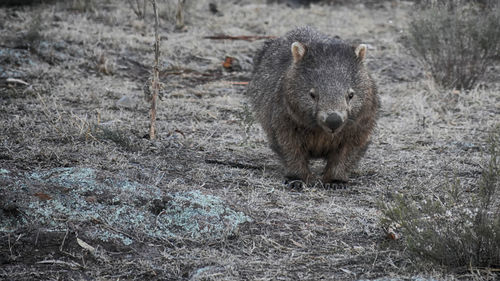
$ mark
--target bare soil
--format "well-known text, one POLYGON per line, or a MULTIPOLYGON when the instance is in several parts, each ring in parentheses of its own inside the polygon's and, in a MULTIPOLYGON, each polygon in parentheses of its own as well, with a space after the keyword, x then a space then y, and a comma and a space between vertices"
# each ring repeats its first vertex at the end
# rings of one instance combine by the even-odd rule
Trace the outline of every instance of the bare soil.
MULTIPOLYGON (((440 194, 442 186, 458 178, 463 189, 474 190, 481 173, 488 132, 499 122, 500 106, 498 67, 490 70, 477 89, 465 92, 437 89, 423 66, 401 45, 409 14, 415 9, 412 3, 403 1, 383 2, 367 7, 361 4, 329 6, 314 4, 309 8, 290 8, 284 5, 267 5, 262 1, 217 1, 218 14, 211 13, 207 1, 188 2, 185 30, 175 30, 174 4, 160 0, 162 98, 158 107, 158 140, 148 140, 149 112, 143 89, 151 75, 154 37, 152 12, 150 7, 144 19, 139 19, 125 1, 73 1, 0 9, 0 280, 352 280, 386 278, 382 280, 487 280, 481 273, 445 268, 416 259, 407 253, 401 240, 390 240, 380 224, 381 214, 377 203, 389 199, 396 192, 422 192, 440 194), (284 187, 280 162, 268 147, 260 126, 254 122, 244 92, 252 70, 252 56, 264 41, 204 39, 213 34, 279 36, 297 25, 311 25, 326 33, 354 43, 364 42, 369 46, 367 63, 379 88, 382 106, 373 142, 345 190, 327 190, 311 187, 299 192, 284 187), (158 232, 162 211, 184 193, 222 201, 221 231, 207 221, 207 232, 191 232, 178 223, 170 236, 158 232), (229 72, 221 65, 227 55, 235 58, 240 66, 229 72), (249 218, 232 225, 233 214, 242 214, 249 218)), ((212 210, 201 203, 182 203, 185 208, 212 210)), ((318 162, 313 164, 318 174, 323 163, 318 162)), ((200 220, 207 218, 201 215, 184 221, 200 220)))

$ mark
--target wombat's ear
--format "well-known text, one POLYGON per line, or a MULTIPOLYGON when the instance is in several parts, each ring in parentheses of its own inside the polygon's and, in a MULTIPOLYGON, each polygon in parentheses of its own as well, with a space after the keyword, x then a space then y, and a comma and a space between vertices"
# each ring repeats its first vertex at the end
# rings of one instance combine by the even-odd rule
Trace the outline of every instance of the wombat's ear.
POLYGON ((299 42, 294 42, 291 46, 291 50, 294 62, 294 63, 298 63, 304 56, 306 52, 306 48, 305 45, 299 42))
POLYGON ((361 62, 364 61, 366 54, 367 50, 367 46, 364 44, 359 44, 355 49, 355 53, 357 57, 361 62))

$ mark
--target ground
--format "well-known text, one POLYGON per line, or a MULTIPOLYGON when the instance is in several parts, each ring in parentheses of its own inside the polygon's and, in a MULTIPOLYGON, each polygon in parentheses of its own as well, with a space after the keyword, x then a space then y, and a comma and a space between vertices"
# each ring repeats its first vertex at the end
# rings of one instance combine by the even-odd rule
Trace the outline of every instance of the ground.
MULTIPOLYGON (((415 9, 412 3, 403 1, 377 2, 371 5, 323 6, 314 4, 309 8, 290 8, 279 4, 267 5, 262 1, 217 1, 218 14, 210 12, 207 1, 188 2, 185 28, 176 31, 173 5, 160 0, 162 98, 159 103, 157 121, 158 139, 149 141, 149 104, 145 101, 143 89, 152 73, 154 33, 152 11, 149 7, 144 19, 139 18, 126 1, 73 1, 0 9, 0 280, 354 280, 384 278, 388 280, 481 280, 481 275, 429 264, 409 256, 400 240, 389 239, 381 225, 380 203, 398 192, 423 192, 439 194, 443 186, 458 178, 463 189, 475 189, 485 160, 483 152, 489 131, 498 123, 500 112, 498 69, 490 69, 477 88, 470 91, 444 90, 436 87, 425 69, 402 44, 409 13, 415 9), (328 34, 368 46, 367 64, 378 86, 382 106, 372 143, 345 190, 327 190, 311 187, 299 192, 284 187, 281 164, 268 146, 262 130, 253 120, 244 91, 252 69, 252 57, 263 41, 204 39, 212 35, 280 36, 297 25, 311 25, 328 34), (236 57, 239 68, 229 71, 221 67, 226 56, 236 57)), ((318 174, 322 163, 317 161, 313 166, 318 174)))

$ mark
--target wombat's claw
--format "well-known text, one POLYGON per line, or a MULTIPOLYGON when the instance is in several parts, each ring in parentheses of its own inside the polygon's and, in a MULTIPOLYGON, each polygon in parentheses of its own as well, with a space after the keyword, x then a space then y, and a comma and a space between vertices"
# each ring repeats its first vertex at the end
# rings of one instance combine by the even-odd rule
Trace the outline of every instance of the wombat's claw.
POLYGON ((347 189, 348 187, 347 183, 345 182, 339 181, 336 181, 332 182, 323 184, 323 187, 326 189, 338 190, 343 189, 347 189))
POLYGON ((284 183, 289 189, 294 190, 301 191, 305 185, 303 181, 299 180, 297 180, 285 179, 284 183))

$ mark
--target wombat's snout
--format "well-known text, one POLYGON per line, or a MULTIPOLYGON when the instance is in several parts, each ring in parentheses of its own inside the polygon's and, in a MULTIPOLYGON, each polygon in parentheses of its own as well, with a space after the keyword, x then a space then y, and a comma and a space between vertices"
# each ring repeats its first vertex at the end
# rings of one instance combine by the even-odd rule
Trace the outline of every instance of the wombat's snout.
POLYGON ((344 119, 342 115, 335 111, 331 111, 329 112, 320 112, 318 117, 321 125, 323 127, 328 131, 328 130, 332 132, 336 131, 339 127, 341 127, 344 122, 344 119))
POLYGON ((334 112, 334 113, 328 115, 328 116, 325 121, 326 125, 333 131, 334 131, 342 125, 343 121, 340 115, 334 112))

